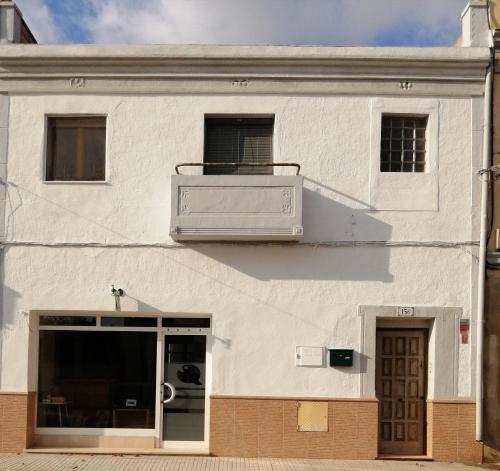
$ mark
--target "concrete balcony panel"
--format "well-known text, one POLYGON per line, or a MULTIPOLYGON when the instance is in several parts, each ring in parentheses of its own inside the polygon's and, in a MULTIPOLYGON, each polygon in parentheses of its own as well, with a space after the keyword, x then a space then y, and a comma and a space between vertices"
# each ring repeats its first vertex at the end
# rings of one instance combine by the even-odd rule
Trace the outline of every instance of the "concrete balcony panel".
POLYGON ((302 222, 302 198, 303 176, 246 175, 173 175, 171 183, 172 198, 170 235, 176 241, 295 241, 300 239, 303 233, 302 222))

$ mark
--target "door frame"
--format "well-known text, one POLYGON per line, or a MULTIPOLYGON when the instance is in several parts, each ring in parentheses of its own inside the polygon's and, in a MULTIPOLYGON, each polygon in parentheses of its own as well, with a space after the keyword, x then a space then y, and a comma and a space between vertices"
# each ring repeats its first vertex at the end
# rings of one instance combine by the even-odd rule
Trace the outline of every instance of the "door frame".
POLYGON ((210 416, 210 393, 212 385, 212 339, 211 328, 170 328, 166 327, 161 329, 157 338, 157 369, 156 402, 157 406, 155 411, 156 435, 156 447, 172 451, 197 452, 208 452, 209 448, 210 416), (164 371, 164 359, 166 339, 166 335, 201 335, 206 337, 205 376, 205 406, 204 429, 204 441, 169 441, 163 440, 163 393, 164 371))
MULTIPOLYGON (((403 331, 408 332, 417 331, 423 333, 424 341, 423 387, 424 393, 424 398, 422 401, 422 455, 417 456, 427 456, 427 438, 428 434, 427 425, 427 402, 428 398, 429 352, 430 326, 400 326, 402 327, 394 326, 386 327, 383 325, 377 325, 376 330, 376 344, 378 340, 379 332, 384 331, 403 331)), ((381 422, 380 403, 379 401, 377 416, 377 452, 380 456, 380 426, 381 422)), ((380 368, 378 355, 375 355, 375 386, 377 383, 380 368)), ((408 456, 404 454, 394 456, 408 456)), ((374 390, 378 389, 376 385, 374 390)))

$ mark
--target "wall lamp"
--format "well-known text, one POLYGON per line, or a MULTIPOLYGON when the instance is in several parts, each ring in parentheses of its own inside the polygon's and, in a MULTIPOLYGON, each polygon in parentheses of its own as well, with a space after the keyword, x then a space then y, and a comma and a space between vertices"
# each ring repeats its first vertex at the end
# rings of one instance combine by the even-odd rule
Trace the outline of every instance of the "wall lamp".
POLYGON ((115 289, 114 285, 112 285, 111 294, 115 299, 115 311, 121 311, 121 308, 120 297, 124 296, 124 290, 120 288, 116 289, 115 289))

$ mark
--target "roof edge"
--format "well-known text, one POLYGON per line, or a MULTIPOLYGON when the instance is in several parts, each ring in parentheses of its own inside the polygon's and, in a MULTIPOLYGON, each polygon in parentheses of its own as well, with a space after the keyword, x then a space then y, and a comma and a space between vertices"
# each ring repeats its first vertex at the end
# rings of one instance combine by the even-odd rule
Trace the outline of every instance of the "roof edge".
POLYGON ((466 48, 446 47, 351 47, 295 46, 237 46, 215 45, 81 45, 28 45, 17 44, 0 46, 0 61, 7 60, 73 60, 78 59, 95 60, 166 60, 179 59, 187 61, 192 60, 250 60, 254 59, 273 60, 336 60, 355 61, 363 60, 410 61, 428 61, 432 62, 447 61, 490 61, 490 52, 488 47, 470 47, 466 48))

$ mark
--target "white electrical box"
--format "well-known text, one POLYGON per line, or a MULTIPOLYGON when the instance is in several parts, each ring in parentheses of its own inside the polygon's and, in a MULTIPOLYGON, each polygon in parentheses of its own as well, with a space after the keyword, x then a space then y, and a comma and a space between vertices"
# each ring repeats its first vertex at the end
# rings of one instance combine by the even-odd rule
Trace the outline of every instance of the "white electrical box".
POLYGON ((319 347, 297 346, 296 349, 296 358, 295 365, 299 367, 324 367, 324 347, 319 347))

